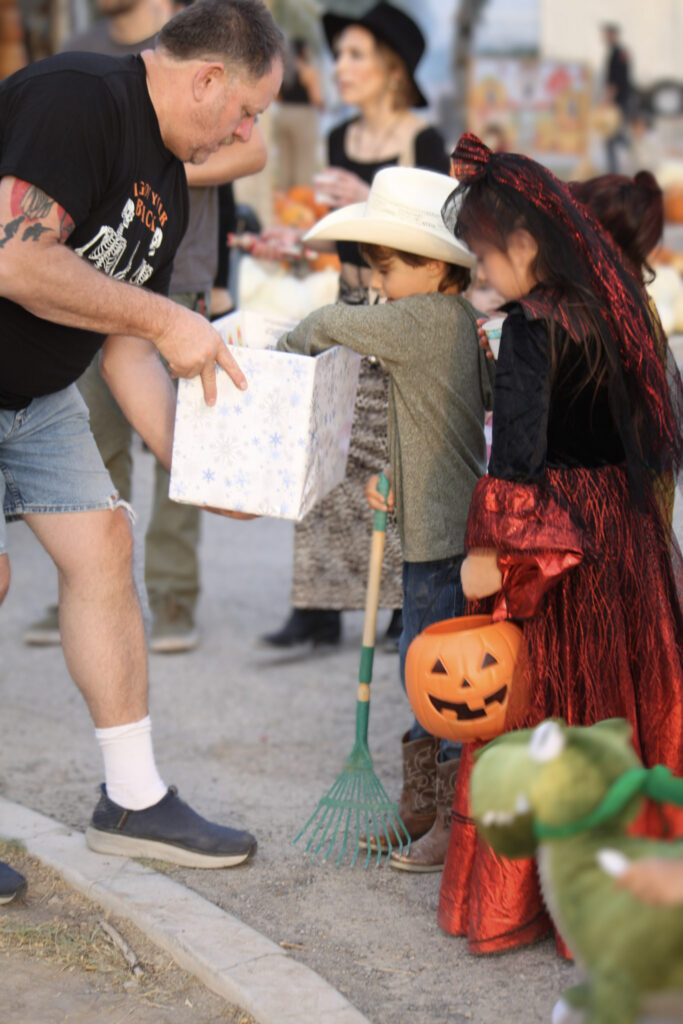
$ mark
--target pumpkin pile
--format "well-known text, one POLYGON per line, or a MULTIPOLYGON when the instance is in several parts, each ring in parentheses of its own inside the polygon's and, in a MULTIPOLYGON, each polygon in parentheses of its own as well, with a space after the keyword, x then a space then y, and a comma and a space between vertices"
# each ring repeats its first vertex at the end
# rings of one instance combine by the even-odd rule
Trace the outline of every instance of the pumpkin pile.
MULTIPOLYGON (((274 222, 279 225, 305 231, 309 229, 319 220, 329 212, 329 207, 315 201, 315 195, 313 187, 308 185, 296 185, 285 191, 277 190, 274 195, 273 208, 274 222)), ((335 253, 321 253, 308 260, 312 271, 319 271, 327 269, 339 270, 339 260, 335 253)))

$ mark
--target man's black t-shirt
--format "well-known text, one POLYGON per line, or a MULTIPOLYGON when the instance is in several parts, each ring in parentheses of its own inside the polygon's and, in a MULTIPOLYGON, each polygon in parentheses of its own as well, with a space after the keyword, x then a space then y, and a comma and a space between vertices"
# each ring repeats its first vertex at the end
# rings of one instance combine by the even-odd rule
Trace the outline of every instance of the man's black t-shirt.
MULTIPOLYGON (((174 253, 185 231, 187 219, 187 186, 183 165, 163 144, 156 115, 147 91, 145 66, 140 56, 109 57, 96 54, 68 53, 40 61, 6 79, 0 86, 0 176, 12 175, 41 189, 67 211, 76 226, 66 244, 95 267, 109 276, 167 294, 174 253)), ((58 325, 37 317, 7 299, 0 299, 0 407, 18 409, 32 398, 57 391, 79 378, 104 340, 102 334, 58 325)))

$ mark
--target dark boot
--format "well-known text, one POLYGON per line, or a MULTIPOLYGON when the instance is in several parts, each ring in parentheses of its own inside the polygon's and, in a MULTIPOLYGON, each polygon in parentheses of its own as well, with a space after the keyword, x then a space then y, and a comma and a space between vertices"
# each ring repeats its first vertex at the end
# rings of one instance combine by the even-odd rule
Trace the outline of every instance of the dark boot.
MULTIPOLYGON (((405 733, 402 739, 403 784, 398 806, 399 815, 411 839, 416 839, 424 835, 433 825, 436 814, 436 758, 439 747, 439 739, 429 736, 410 741, 408 737, 409 733, 405 733)), ((399 846, 399 837, 391 835, 392 846, 399 846)), ((374 850, 378 849, 375 838, 371 836, 370 847, 374 850)), ((367 848, 367 838, 360 844, 363 848, 367 848)), ((383 849, 387 848, 386 839, 381 844, 383 849)), ((405 835, 400 838, 405 843, 405 835)))
POLYGON ((398 653, 399 645, 399 641, 403 627, 402 614, 402 609, 396 609, 392 612, 392 616, 381 643, 382 650, 388 653, 398 653))
POLYGON ((310 642, 315 646, 322 643, 338 644, 341 636, 341 612, 337 610, 323 609, 302 609, 294 608, 284 626, 277 632, 265 635, 261 638, 262 642, 275 647, 289 647, 299 644, 310 642))
POLYGON ((391 852, 390 866, 397 869, 415 872, 431 872, 443 870, 449 841, 453 800, 459 762, 459 757, 451 760, 436 763, 436 814, 434 822, 429 831, 411 845, 408 853, 391 852))

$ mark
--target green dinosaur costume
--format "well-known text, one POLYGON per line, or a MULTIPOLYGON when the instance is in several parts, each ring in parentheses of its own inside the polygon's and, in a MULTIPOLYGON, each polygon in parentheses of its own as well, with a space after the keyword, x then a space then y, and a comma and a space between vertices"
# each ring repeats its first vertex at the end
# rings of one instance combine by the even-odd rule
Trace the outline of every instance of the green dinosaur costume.
POLYGON ((556 925, 589 981, 566 991, 554 1010, 553 1024, 575 1019, 575 1011, 584 1010, 587 1024, 634 1024, 653 993, 679 991, 683 1001, 683 907, 660 907, 644 903, 629 892, 617 887, 613 876, 625 861, 646 857, 683 858, 683 842, 660 842, 626 835, 626 826, 637 815, 643 795, 683 804, 683 780, 673 778, 665 767, 644 770, 630 742, 630 725, 619 718, 584 727, 568 727, 558 721, 546 721, 535 728, 507 733, 480 750, 471 779, 472 814, 482 835, 497 853, 508 858, 526 858, 536 853, 543 896, 556 925))

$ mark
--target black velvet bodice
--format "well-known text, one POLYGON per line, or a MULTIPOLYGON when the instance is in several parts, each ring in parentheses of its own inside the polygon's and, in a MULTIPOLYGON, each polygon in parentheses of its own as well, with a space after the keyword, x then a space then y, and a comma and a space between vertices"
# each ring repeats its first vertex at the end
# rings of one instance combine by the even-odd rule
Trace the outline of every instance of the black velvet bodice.
POLYGON ((551 377, 551 345, 546 322, 539 320, 529 320, 518 303, 511 303, 504 307, 508 314, 504 323, 495 381, 492 449, 489 467, 489 475, 509 480, 538 481, 547 467, 592 467, 621 463, 624 459, 624 450, 609 407, 607 386, 593 383, 581 387, 588 375, 588 358, 584 345, 569 340, 551 377))

